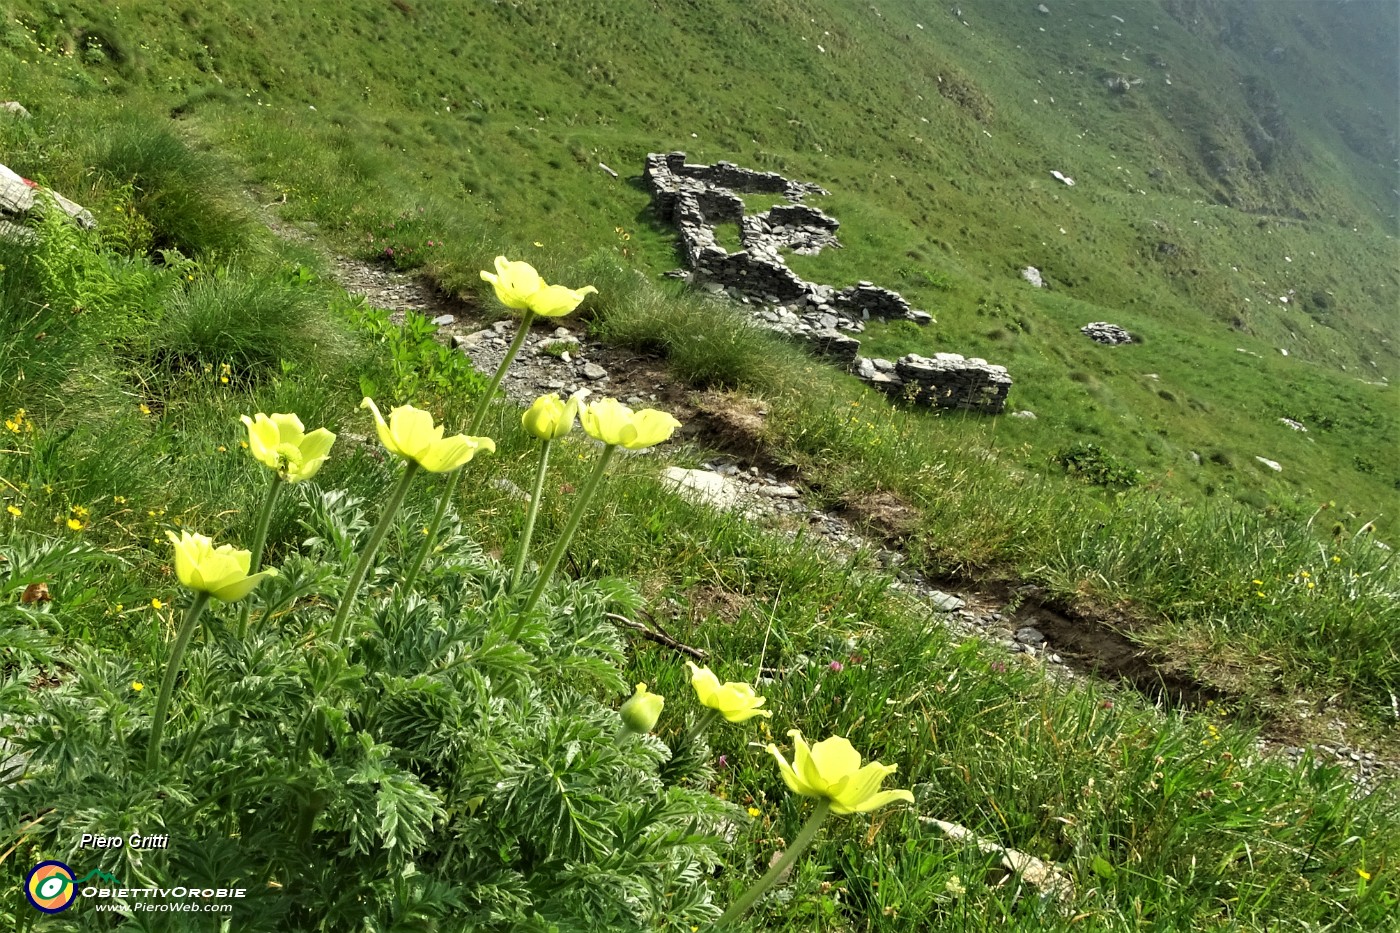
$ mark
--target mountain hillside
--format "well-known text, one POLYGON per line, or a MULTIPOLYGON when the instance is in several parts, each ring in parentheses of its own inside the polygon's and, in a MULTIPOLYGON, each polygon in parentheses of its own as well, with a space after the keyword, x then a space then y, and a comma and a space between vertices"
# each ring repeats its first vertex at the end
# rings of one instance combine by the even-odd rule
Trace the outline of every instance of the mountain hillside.
MULTIPOLYGON (((1091 440, 1165 490, 1192 498, 1224 493, 1257 505, 1306 512, 1325 499, 1386 527, 1396 513, 1398 416, 1391 384, 1400 374, 1396 334, 1396 9, 1389 3, 1078 2, 965 4, 788 2, 760 5, 639 2, 356 3, 11 4, 4 78, 43 120, 87 120, 113 102, 158 111, 222 151, 285 205, 284 213, 362 238, 421 207, 446 240, 427 261, 448 287, 472 287, 480 253, 540 247, 556 262, 606 249, 654 275, 676 264, 673 232, 654 219, 635 177, 646 151, 684 149, 694 161, 725 159, 821 184, 833 193, 819 202, 842 221, 843 251, 790 259, 804 277, 841 286, 865 278, 896 288, 939 320, 919 335, 871 327, 868 348, 883 355, 952 350, 1006 364, 1017 381, 1010 404, 1040 417, 1005 432, 1038 471, 1061 454, 1066 432, 1091 440), (1140 335, 1142 345, 1106 352, 1077 334, 1089 320, 1111 320, 1140 335), (1041 269, 1049 288, 1035 292, 1017 274, 1027 264, 1041 269)), ((46 177, 13 146, 17 170, 46 177)))

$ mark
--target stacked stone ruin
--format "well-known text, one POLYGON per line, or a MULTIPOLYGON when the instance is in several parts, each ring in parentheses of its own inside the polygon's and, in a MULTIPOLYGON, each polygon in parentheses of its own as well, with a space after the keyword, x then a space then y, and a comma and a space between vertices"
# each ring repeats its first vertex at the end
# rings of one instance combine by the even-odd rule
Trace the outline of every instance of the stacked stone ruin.
POLYGON ((938 354, 932 361, 912 354, 884 369, 859 355, 860 341, 850 334, 861 332, 869 319, 909 320, 922 325, 933 323, 931 314, 911 307, 901 294, 865 281, 844 289, 803 280, 784 263, 782 249, 809 256, 827 247, 841 248, 836 235, 840 222, 816 208, 802 203, 804 196, 829 194, 814 184, 788 180, 777 173, 754 171, 723 161, 708 165, 686 163, 684 152, 648 154, 643 175, 658 216, 676 226, 688 272, 677 273, 695 284, 750 306, 759 325, 803 340, 814 352, 841 362, 878 390, 931 407, 1001 413, 1011 381, 1004 368, 954 354, 938 354), (740 193, 780 194, 787 201, 759 214, 747 215, 740 193), (715 226, 728 223, 737 225, 742 249, 731 253, 716 241, 715 226))

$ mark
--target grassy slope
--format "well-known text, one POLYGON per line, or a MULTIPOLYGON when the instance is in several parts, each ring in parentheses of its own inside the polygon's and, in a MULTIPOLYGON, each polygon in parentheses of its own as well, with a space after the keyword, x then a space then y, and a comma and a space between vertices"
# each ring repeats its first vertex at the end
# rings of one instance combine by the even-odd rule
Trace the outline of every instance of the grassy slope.
POLYGON ((629 3, 420 4, 409 12, 378 1, 338 5, 191 5, 173 18, 167 5, 136 4, 115 15, 76 3, 63 20, 34 15, 40 39, 61 45, 81 23, 106 21, 121 65, 86 69, 106 85, 141 88, 247 156, 271 155, 262 178, 300 214, 361 229, 390 222, 390 208, 434 207, 495 241, 449 252, 440 264, 448 281, 470 283, 478 252, 541 241, 554 260, 612 247, 655 272, 675 264, 670 232, 648 218, 644 194, 599 172, 599 160, 629 175, 647 150, 683 147, 698 159, 726 158, 815 180, 834 191, 825 205, 844 221, 846 251, 793 261, 806 275, 839 284, 867 277, 898 288, 940 318, 928 335, 875 337, 869 348, 885 353, 957 349, 1007 363, 1018 380, 1013 406, 1037 410, 1042 422, 1006 428, 1043 462, 1068 432, 1093 439, 1171 491, 1192 497, 1227 491, 1250 503, 1306 510, 1334 499, 1362 520, 1394 520, 1399 416, 1389 389, 1370 383, 1400 373, 1390 325, 1398 288, 1385 146, 1395 133, 1383 120, 1393 84, 1371 66, 1394 67, 1374 27, 1394 14, 1382 4, 1259 6, 1246 15, 1209 4, 1060 3, 1051 16, 1030 15, 1010 4, 968 5, 964 19, 903 4, 880 9, 804 3, 716 10, 629 3), (382 203, 369 207, 320 189, 325 171, 394 179, 382 203), (1143 335, 1144 345, 1106 352, 1079 336, 1078 325, 1105 318, 1143 335), (1275 130, 1267 171, 1249 144, 1253 126, 1275 130), (1040 266, 1053 288, 1035 293, 1015 275, 1023 264, 1040 266), (1102 83, 1112 73, 1143 79, 1129 94, 1112 95, 1102 83), (1048 176, 1056 166, 1079 181, 1069 190, 1048 176), (1305 437, 1280 424, 1282 416, 1310 425, 1305 437), (1257 455, 1284 463, 1281 476, 1257 463, 1257 455), (1189 452, 1216 457, 1198 469, 1189 452), (330 152, 307 153, 308 137, 330 152))

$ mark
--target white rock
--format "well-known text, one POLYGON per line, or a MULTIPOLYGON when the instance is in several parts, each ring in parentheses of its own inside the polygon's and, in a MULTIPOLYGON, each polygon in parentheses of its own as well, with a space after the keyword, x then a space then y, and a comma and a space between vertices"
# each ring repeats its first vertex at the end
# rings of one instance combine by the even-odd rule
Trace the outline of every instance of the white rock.
POLYGON ((724 476, 712 471, 687 469, 676 467, 668 467, 662 473, 663 480, 674 487, 679 494, 693 502, 708 505, 720 510, 730 510, 738 504, 738 492, 724 476))
POLYGON ((1255 459, 1275 472, 1282 472, 1283 468, 1278 462, 1260 456, 1256 456, 1255 459))

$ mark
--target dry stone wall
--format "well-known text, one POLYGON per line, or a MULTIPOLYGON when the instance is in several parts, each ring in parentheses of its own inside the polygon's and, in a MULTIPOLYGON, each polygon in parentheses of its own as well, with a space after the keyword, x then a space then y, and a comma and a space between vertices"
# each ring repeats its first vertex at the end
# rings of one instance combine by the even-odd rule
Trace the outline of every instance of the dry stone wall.
POLYGON ((844 289, 803 280, 785 264, 782 249, 810 256, 825 248, 840 248, 838 220, 801 201, 809 194, 829 194, 815 184, 789 180, 776 173, 754 171, 723 161, 708 165, 686 163, 684 152, 648 154, 643 177, 659 217, 677 228, 687 270, 674 275, 750 306, 759 325, 804 340, 815 353, 843 362, 865 381, 908 400, 933 407, 1000 413, 1012 381, 1004 368, 954 354, 940 354, 933 361, 912 354, 897 363, 905 369, 880 369, 859 355, 860 341, 854 337, 870 319, 909 320, 924 326, 934 321, 929 312, 914 309, 901 294, 865 281, 844 289), (740 193, 781 194, 788 202, 748 216, 740 193), (716 240, 716 224, 737 224, 743 249, 731 253, 716 240))

